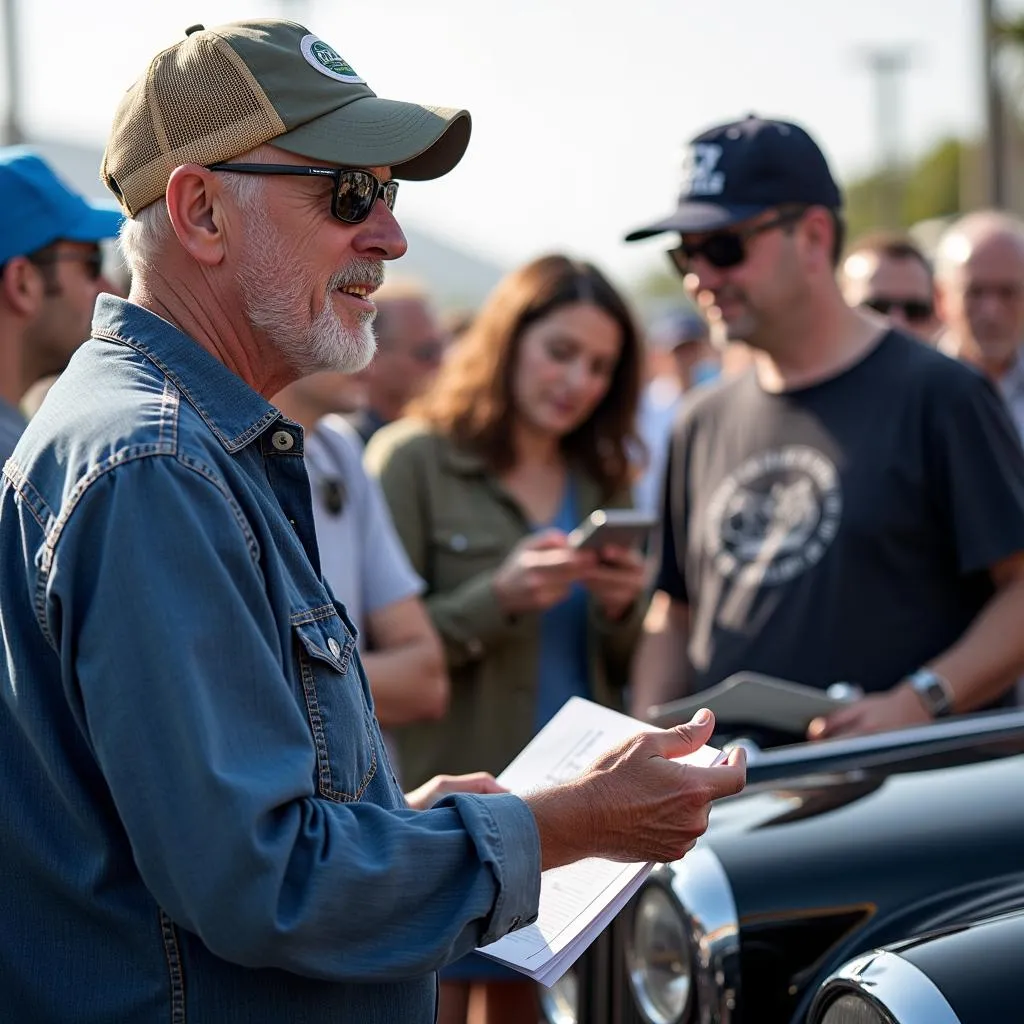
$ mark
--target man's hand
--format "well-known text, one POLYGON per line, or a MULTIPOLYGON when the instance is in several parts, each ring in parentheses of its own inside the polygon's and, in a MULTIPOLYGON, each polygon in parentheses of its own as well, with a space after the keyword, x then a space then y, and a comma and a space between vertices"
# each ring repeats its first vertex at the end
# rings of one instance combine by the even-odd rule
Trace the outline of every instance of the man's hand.
POLYGON ((508 792, 505 788, 498 784, 491 774, 484 772, 478 772, 462 775, 437 775, 406 795, 406 800, 410 807, 417 810, 426 810, 443 797, 453 793, 464 793, 483 794, 508 792))
POLYGON ((613 621, 622 618, 644 590, 646 583, 646 564, 639 552, 618 546, 605 546, 600 553, 600 560, 583 571, 582 582, 598 602, 607 618, 613 621))
POLYGON ((826 716, 813 719, 808 728, 806 737, 810 740, 830 739, 844 736, 855 736, 926 724, 933 721, 917 694, 907 685, 900 685, 887 692, 868 695, 826 716))
POLYGON ((583 776, 571 783, 528 797, 541 835, 543 865, 545 869, 594 855, 622 862, 669 862, 684 856, 707 829, 711 801, 740 792, 745 783, 746 765, 743 750, 730 752, 728 763, 709 768, 675 764, 671 759, 691 753, 706 743, 714 729, 714 717, 704 709, 688 725, 638 734, 597 760, 583 776))

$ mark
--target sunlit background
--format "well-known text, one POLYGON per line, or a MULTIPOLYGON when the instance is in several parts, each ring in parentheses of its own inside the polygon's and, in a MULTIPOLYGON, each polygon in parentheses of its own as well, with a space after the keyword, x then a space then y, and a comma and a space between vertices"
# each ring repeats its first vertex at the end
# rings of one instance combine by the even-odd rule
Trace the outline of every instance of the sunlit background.
POLYGON ((462 164, 442 181, 404 184, 398 212, 410 232, 409 272, 429 276, 445 302, 475 303, 502 269, 544 251, 561 250, 597 261, 641 300, 676 287, 663 273, 665 239, 628 247, 620 241, 627 230, 674 207, 681 145, 704 127, 753 112, 799 121, 820 141, 848 193, 852 227, 911 225, 994 201, 1019 210, 1024 204, 1021 117, 1024 113, 1023 45, 1017 26, 1024 4, 975 0, 781 0, 719 0, 715 3, 692 0, 525 0, 501 5, 479 0, 391 0, 379 4, 318 0, 206 0, 200 3, 55 0, 1 0, 4 12, 4 138, 36 142, 75 185, 101 195, 96 171, 103 140, 120 94, 158 50, 178 40, 190 24, 282 15, 301 22, 337 49, 382 96, 467 107, 474 118, 473 140, 462 164), (1000 90, 986 88, 987 65, 1000 90))

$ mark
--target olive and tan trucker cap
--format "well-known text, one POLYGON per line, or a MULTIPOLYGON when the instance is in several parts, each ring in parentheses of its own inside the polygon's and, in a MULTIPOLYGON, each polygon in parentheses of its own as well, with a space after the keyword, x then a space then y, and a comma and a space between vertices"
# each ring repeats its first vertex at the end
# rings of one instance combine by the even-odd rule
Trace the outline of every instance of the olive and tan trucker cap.
POLYGON ((130 217, 163 196, 173 169, 187 163, 208 164, 228 160, 267 143, 321 163, 354 167, 389 166, 395 177, 422 181, 445 174, 459 162, 468 144, 471 125, 469 112, 378 98, 356 71, 330 46, 296 22, 259 20, 233 23, 211 29, 195 26, 186 31, 186 38, 154 57, 145 73, 127 92, 117 111, 102 162, 101 177, 130 217))

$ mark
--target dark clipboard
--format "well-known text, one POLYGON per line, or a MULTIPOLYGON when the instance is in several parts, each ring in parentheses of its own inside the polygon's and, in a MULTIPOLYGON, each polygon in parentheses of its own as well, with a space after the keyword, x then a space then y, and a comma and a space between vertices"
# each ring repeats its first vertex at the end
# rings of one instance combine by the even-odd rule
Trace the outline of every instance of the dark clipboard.
POLYGON ((753 672, 740 672, 729 677, 717 685, 684 698, 651 707, 648 713, 649 721, 661 727, 668 727, 689 721, 697 710, 706 706, 715 714, 717 726, 739 723, 747 727, 756 726, 803 734, 813 719, 828 714, 845 705, 848 701, 830 696, 822 690, 753 672))

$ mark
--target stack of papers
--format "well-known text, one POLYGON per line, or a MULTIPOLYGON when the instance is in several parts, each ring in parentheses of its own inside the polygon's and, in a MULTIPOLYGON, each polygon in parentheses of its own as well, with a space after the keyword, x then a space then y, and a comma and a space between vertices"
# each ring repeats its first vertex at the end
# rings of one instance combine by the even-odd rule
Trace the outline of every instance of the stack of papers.
MULTIPOLYGON (((477 951, 513 968, 545 986, 552 986, 589 946, 633 896, 653 868, 654 863, 624 863, 592 858, 542 873, 538 920, 532 924, 491 943, 477 951)), ((597 758, 640 731, 649 731, 654 727, 584 699, 572 697, 497 779, 509 790, 522 796, 576 778, 597 758)), ((707 746, 677 761, 708 767, 725 759, 723 752, 707 746)))

